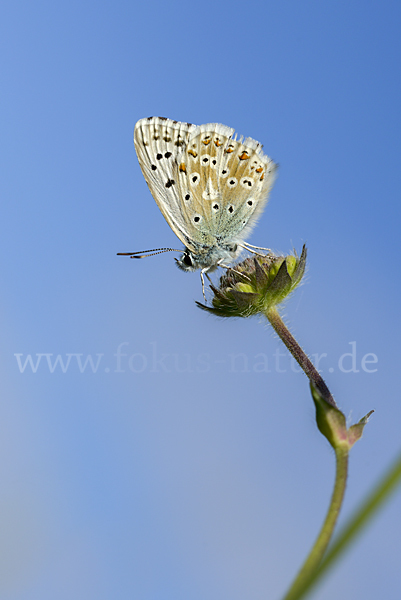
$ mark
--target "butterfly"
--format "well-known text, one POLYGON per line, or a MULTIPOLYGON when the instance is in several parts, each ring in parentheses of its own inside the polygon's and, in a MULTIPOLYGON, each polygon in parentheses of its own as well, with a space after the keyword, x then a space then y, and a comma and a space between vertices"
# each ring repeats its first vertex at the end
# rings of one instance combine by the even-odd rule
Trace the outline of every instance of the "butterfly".
MULTIPOLYGON (((148 117, 136 122, 134 133, 134 143, 140 167, 150 190, 166 221, 185 247, 180 258, 176 260, 177 266, 186 272, 201 269, 202 289, 204 289, 203 275, 238 258, 243 249, 258 248, 245 242, 266 204, 270 190, 275 180, 276 164, 262 152, 262 145, 251 138, 236 139, 232 128, 216 123, 198 126, 161 117, 148 117)), ((174 249, 163 248, 143 253, 118 253, 137 258, 174 249)))

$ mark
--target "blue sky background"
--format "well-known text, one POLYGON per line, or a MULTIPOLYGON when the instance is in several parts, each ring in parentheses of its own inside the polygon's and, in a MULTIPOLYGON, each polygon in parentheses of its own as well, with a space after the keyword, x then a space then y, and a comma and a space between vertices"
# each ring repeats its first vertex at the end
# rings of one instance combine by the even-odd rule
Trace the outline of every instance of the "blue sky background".
MULTIPOLYGON (((281 312, 309 355, 326 353, 320 364, 322 373, 345 414, 355 423, 372 408, 376 409, 363 437, 351 453, 350 478, 341 523, 371 488, 401 449, 400 369, 399 369, 400 281, 399 281, 400 182, 400 6, 398 2, 3 2, 1 10, 0 595, 3 600, 255 600, 282 596, 315 538, 326 510, 334 475, 333 454, 314 424, 314 411, 305 375, 294 372, 285 349, 262 320, 216 320, 196 308, 194 300, 202 300, 199 274, 182 274, 169 254, 137 262, 115 254, 178 243, 148 191, 136 159, 132 138, 135 121, 152 114, 199 124, 218 121, 264 143, 265 152, 281 165, 271 200, 249 242, 286 252, 307 242, 309 253, 306 279, 281 312), (22 362, 48 353, 51 367, 59 354, 65 363, 68 353, 100 362, 95 373, 88 364, 82 373, 73 355, 64 374, 59 363, 52 372, 44 355, 34 373, 28 364, 22 373, 16 353, 22 362), (362 366, 363 357, 372 352, 378 362, 362 366), (338 360, 355 347, 356 365, 349 356, 338 360), (118 368, 115 353, 125 353, 118 368), (262 358, 270 370, 259 372, 262 358)), ((398 600, 401 581, 400 558, 401 492, 397 493, 312 597, 398 600)))

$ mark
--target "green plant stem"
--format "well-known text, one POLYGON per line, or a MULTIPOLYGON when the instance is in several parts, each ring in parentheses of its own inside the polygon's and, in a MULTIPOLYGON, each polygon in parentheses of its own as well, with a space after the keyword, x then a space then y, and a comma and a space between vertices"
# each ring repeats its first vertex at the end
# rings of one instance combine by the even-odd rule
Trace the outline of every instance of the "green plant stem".
POLYGON ((334 488, 329 508, 324 522, 318 537, 309 555, 283 600, 298 600, 302 598, 310 586, 312 581, 329 543, 333 533, 341 507, 345 491, 348 468, 348 447, 346 445, 336 448, 336 472, 334 488))
MULTIPOLYGON (((304 596, 314 579, 333 534, 343 500, 347 481, 349 448, 348 444, 340 444, 335 448, 336 464, 336 474, 333 492, 324 523, 310 553, 283 600, 298 600, 304 596)), ((266 316, 275 331, 310 380, 321 394, 324 400, 332 406, 338 408, 325 382, 313 364, 283 322, 276 308, 273 307, 266 311, 266 316)))
POLYGON ((370 494, 356 510, 339 533, 315 573, 304 586, 304 592, 308 591, 315 585, 342 554, 367 523, 389 497, 401 480, 401 456, 400 454, 395 462, 370 494))
POLYGON ((303 370, 307 376, 314 384, 325 400, 333 406, 336 407, 335 401, 322 377, 308 357, 288 329, 282 320, 276 308, 274 307, 266 311, 265 315, 277 334, 303 370))

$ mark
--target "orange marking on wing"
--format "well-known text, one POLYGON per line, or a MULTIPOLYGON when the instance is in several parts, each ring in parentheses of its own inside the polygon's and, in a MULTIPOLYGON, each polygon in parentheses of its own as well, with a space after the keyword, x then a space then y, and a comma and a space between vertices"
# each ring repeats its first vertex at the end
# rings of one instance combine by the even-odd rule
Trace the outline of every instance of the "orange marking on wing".
POLYGON ((186 173, 187 172, 186 167, 187 166, 183 163, 181 163, 179 167, 179 171, 182 172, 186 173))
POLYGON ((241 155, 239 156, 239 160, 245 160, 250 158, 246 151, 243 151, 241 155))
POLYGON ((190 149, 189 151, 188 149, 188 154, 192 155, 195 159, 198 155, 194 150, 190 149))

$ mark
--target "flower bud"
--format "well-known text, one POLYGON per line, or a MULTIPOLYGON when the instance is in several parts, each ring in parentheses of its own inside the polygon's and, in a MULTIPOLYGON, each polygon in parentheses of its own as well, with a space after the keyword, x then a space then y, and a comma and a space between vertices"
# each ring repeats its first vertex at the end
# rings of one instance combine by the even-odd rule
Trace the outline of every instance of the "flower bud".
POLYGON ((212 285, 210 287, 214 295, 212 299, 212 307, 197 303, 199 307, 219 316, 226 317, 232 316, 239 317, 246 317, 260 313, 266 314, 268 310, 280 303, 295 289, 302 279, 305 270, 306 256, 306 248, 304 245, 300 258, 296 254, 285 257, 271 254, 265 255, 257 255, 251 258, 247 258, 232 269, 228 269, 221 277, 218 288, 212 285))

